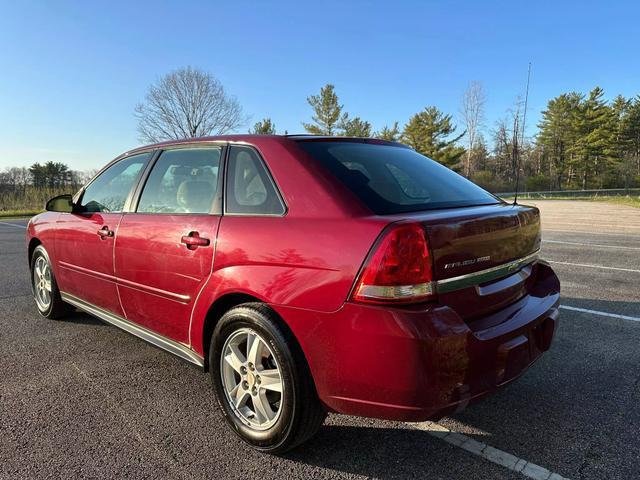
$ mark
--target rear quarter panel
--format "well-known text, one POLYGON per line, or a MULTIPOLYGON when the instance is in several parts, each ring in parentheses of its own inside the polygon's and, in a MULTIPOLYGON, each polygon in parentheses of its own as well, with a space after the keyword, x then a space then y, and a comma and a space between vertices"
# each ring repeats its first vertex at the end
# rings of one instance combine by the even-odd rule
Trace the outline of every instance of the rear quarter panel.
POLYGON ((205 318, 209 308, 218 298, 231 293, 242 293, 251 295, 274 306, 281 305, 315 311, 330 312, 338 310, 347 298, 363 261, 383 227, 376 219, 299 219, 283 217, 242 217, 224 216, 221 221, 217 242, 213 273, 203 290, 195 307, 191 332, 192 347, 199 353, 203 355, 202 336, 205 318))
POLYGON ((346 189, 321 168, 291 141, 283 138, 265 136, 251 143, 263 157, 286 204, 288 210, 284 216, 238 216, 226 214, 222 217, 217 238, 213 272, 202 291, 194 308, 191 326, 191 345, 198 353, 203 354, 203 329, 208 310, 215 301, 226 294, 237 293, 249 294, 269 304, 327 312, 338 310, 347 298, 356 276, 371 246, 389 220, 374 216, 346 189))

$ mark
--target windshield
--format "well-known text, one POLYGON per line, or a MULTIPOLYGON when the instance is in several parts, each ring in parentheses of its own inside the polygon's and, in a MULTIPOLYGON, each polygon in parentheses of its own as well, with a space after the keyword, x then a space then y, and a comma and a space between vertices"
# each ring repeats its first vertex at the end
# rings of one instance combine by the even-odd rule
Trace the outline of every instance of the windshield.
POLYGON ((324 166, 353 192, 376 214, 390 214, 435 209, 494 204, 502 202, 475 184, 440 164, 408 148, 400 146, 360 143, 344 141, 299 141, 298 145, 324 166))

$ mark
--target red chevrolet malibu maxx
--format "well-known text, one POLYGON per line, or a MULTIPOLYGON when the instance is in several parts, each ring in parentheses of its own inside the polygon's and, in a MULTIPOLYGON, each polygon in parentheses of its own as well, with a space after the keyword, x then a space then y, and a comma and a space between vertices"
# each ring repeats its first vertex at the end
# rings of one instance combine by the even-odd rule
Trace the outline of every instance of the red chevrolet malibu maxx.
POLYGON ((77 193, 49 200, 46 213, 34 217, 28 225, 27 243, 34 297, 38 310, 45 317, 60 318, 76 307, 208 370, 222 411, 237 435, 264 452, 283 452, 305 441, 317 431, 328 412, 410 421, 437 419, 516 378, 549 348, 558 320, 559 281, 547 263, 539 259, 540 222, 538 209, 505 203, 455 173, 401 144, 369 139, 304 136, 222 136, 157 144, 130 151, 111 162, 77 193))

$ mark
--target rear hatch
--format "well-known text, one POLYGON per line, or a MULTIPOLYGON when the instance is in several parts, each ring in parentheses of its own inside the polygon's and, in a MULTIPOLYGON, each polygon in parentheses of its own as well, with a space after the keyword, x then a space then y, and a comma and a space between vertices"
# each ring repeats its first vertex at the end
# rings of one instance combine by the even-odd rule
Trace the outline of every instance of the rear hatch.
POLYGON ((420 222, 424 227, 432 258, 434 279, 437 283, 438 302, 450 306, 460 315, 467 320, 482 316, 505 307, 525 295, 534 273, 530 263, 540 247, 540 220, 538 208, 506 204, 497 205, 438 210, 408 215, 404 218, 420 222))
MULTIPOLYGON (((505 307, 525 295, 535 276, 535 268, 526 263, 540 247, 540 220, 537 208, 507 204, 456 173, 404 146, 375 140, 305 137, 295 139, 303 151, 322 165, 376 215, 382 216, 392 222, 409 220, 423 226, 433 264, 433 273, 438 301, 451 307, 468 321, 505 307)), ((381 284, 383 289, 392 283, 397 290, 384 291, 384 300, 406 301, 420 285, 410 285, 409 294, 386 278, 381 284)), ((402 250, 396 247, 392 254, 402 257, 402 250)))

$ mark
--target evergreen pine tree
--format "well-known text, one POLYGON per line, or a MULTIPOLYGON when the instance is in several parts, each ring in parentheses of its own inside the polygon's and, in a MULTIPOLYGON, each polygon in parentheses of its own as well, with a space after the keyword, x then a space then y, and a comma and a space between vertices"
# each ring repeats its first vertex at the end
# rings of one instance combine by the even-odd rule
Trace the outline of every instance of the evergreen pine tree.
POLYGON ((248 131, 252 134, 271 135, 276 135, 276 130, 275 125, 270 118, 268 117, 254 124, 254 128, 248 131))
POLYGON ((453 124, 451 115, 445 114, 432 105, 412 116, 404 128, 402 135, 402 141, 412 147, 418 152, 451 168, 458 166, 461 157, 466 150, 456 144, 464 134, 454 135, 456 128, 453 124))
POLYGON ((391 128, 385 125, 381 130, 374 135, 377 138, 384 140, 393 142, 397 142, 400 138, 400 132, 398 127, 398 123, 396 120, 391 128))
POLYGON ((338 133, 342 124, 348 120, 348 116, 342 113, 343 105, 340 105, 335 90, 334 85, 328 84, 320 89, 319 95, 313 95, 307 98, 309 105, 313 108, 314 114, 312 118, 313 123, 303 123, 305 130, 311 134, 320 135, 334 135, 338 133))
POLYGON ((341 130, 341 134, 345 136, 356 137, 363 137, 367 138, 372 136, 372 128, 370 123, 361 119, 360 117, 354 117, 353 119, 349 119, 345 115, 345 119, 340 126, 341 130))

